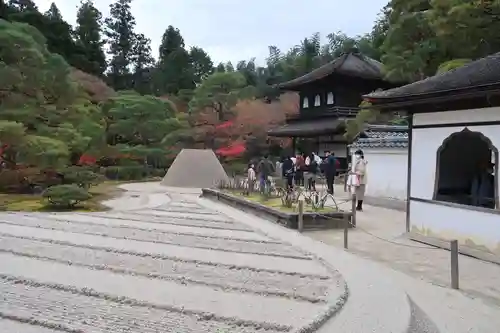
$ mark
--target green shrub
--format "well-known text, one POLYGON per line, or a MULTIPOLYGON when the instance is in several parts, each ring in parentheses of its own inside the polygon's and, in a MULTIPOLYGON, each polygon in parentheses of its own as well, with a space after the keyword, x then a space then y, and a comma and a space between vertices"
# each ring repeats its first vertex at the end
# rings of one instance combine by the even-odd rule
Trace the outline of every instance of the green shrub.
POLYGON ((229 176, 240 175, 245 175, 249 164, 242 161, 232 161, 224 164, 224 168, 226 172, 229 176))
POLYGON ((73 184, 68 184, 64 185, 58 185, 47 188, 43 193, 42 196, 47 199, 49 205, 53 207, 60 208, 72 208, 81 202, 85 201, 91 198, 91 194, 85 189, 73 184))
POLYGON ((140 180, 144 178, 149 176, 150 172, 150 168, 143 166, 139 166, 113 166, 105 168, 105 174, 106 178, 113 180, 140 180))
POLYGON ((65 184, 74 184, 78 186, 86 189, 90 188, 91 185, 95 185, 101 181, 101 176, 96 173, 91 169, 86 167, 72 166, 74 167, 69 167, 61 171, 65 184))

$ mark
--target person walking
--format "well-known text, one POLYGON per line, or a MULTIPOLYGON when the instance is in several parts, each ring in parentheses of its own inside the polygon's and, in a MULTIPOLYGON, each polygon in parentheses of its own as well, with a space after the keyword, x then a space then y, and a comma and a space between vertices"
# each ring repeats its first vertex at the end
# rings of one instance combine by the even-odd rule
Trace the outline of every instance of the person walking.
POLYGON ((304 174, 304 176, 305 182, 307 177, 307 181, 306 185, 308 190, 316 191, 316 186, 315 188, 317 175, 319 171, 319 166, 316 159, 314 158, 314 154, 311 154, 311 155, 307 157, 307 165, 306 170, 307 170, 304 174))
POLYGON ((304 179, 305 163, 305 159, 301 154, 297 154, 295 160, 296 169, 295 174, 295 185, 298 186, 304 186, 304 179))
POLYGON ((324 159, 322 164, 323 168, 323 171, 325 175, 327 185, 328 193, 332 195, 334 194, 334 181, 336 173, 337 167, 337 161, 335 157, 333 152, 327 151, 325 151, 325 159, 324 159))
POLYGON ((273 174, 275 172, 275 168, 273 163, 269 158, 267 154, 265 154, 259 163, 257 169, 259 175, 260 189, 263 192, 267 191, 270 186, 272 173, 273 174))
POLYGON ((247 174, 248 193, 252 193, 253 192, 255 188, 256 178, 256 174, 253 163, 250 163, 248 167, 247 174))
POLYGON ((364 157, 364 154, 362 150, 357 150, 354 155, 355 160, 352 162, 354 163, 353 168, 353 172, 357 179, 353 184, 354 188, 354 192, 356 195, 357 202, 356 211, 363 211, 363 203, 366 189, 367 181, 367 162, 364 157))
POLYGON ((294 177, 294 167, 295 169, 294 163, 291 157, 287 156, 283 162, 282 167, 283 176, 286 180, 287 186, 287 190, 289 190, 293 189, 294 177))

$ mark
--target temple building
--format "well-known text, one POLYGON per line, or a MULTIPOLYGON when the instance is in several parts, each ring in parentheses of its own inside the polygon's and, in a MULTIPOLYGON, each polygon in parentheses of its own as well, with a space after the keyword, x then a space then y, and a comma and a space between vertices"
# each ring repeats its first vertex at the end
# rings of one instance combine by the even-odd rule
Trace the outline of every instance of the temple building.
POLYGON ((379 89, 387 89, 398 86, 385 80, 383 75, 381 63, 365 56, 354 50, 305 75, 276 86, 281 90, 298 92, 300 99, 300 107, 298 116, 288 119, 285 125, 268 131, 268 136, 281 137, 292 137, 292 147, 294 152, 298 152, 297 138, 307 139, 308 144, 306 148, 302 148, 300 152, 305 153, 316 152, 321 156, 325 150, 330 150, 338 157, 343 168, 347 168, 348 144, 344 136, 345 130, 345 121, 350 118, 354 118, 360 109, 363 95, 379 89))
POLYGON ((405 111, 409 114, 409 126, 406 227, 411 239, 447 248, 450 240, 459 240, 459 251, 465 254, 500 263, 500 212, 499 195, 500 191, 498 170, 500 139, 500 53, 470 63, 460 68, 401 87, 363 96, 382 112, 405 111))

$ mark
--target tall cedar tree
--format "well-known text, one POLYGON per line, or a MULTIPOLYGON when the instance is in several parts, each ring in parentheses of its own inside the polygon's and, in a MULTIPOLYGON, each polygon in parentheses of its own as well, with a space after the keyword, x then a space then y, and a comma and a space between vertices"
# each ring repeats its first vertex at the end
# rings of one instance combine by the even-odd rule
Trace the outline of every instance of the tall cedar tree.
POLYGON ((83 71, 100 77, 103 76, 107 66, 105 54, 103 47, 104 43, 101 38, 102 26, 102 13, 96 8, 91 0, 82 1, 77 13, 77 25, 75 31, 75 35, 77 40, 77 44, 83 55, 80 59, 79 65, 75 66, 83 71))
POLYGON ((159 62, 156 77, 157 92, 160 94, 176 94, 181 90, 194 88, 194 76, 189 53, 185 48, 184 40, 179 30, 170 25, 165 31, 162 38, 162 42, 159 48, 159 62))
POLYGON ((131 89, 132 85, 131 67, 133 59, 135 36, 134 29, 136 24, 135 19, 131 12, 131 4, 132 0, 118 0, 110 6, 110 17, 105 19, 106 28, 105 33, 108 39, 109 49, 109 55, 111 58, 109 65, 109 75, 108 73, 109 83, 117 90, 131 89))
POLYGON ((197 85, 205 78, 210 74, 213 73, 213 63, 210 57, 202 48, 196 47, 192 47, 189 53, 193 70, 194 80, 197 85))
POLYGON ((152 55, 151 44, 150 39, 141 34, 136 35, 136 42, 134 46, 133 64, 134 68, 133 79, 133 89, 142 94, 151 94, 153 90, 152 80, 151 75, 153 70, 154 64, 154 59, 152 55))
POLYGON ((71 25, 66 22, 63 18, 60 11, 54 3, 52 3, 48 11, 43 14, 46 20, 45 30, 44 28, 42 32, 47 39, 47 47, 51 52, 59 54, 63 56, 69 64, 76 65, 76 59, 78 55, 78 51, 72 35, 73 34, 71 25))

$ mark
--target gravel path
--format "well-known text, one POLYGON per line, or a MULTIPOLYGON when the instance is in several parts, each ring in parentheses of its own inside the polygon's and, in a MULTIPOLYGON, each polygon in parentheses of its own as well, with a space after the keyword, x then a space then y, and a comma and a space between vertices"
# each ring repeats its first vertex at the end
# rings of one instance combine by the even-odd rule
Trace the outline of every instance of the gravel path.
POLYGON ((103 332, 173 332, 177 333, 206 332, 250 333, 255 332, 292 332, 332 314, 341 307, 347 296, 347 288, 340 274, 307 254, 281 241, 253 231, 250 226, 231 219, 224 215, 199 206, 195 201, 176 198, 168 203, 149 210, 117 211, 84 214, 0 213, 0 272, 0 331, 25 333, 74 332, 92 333, 103 332))

